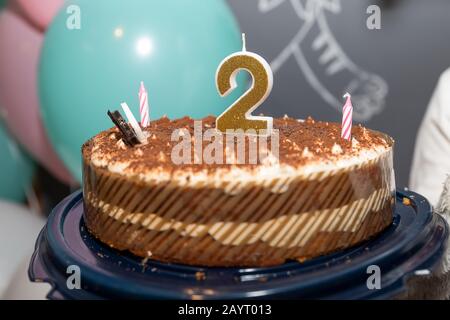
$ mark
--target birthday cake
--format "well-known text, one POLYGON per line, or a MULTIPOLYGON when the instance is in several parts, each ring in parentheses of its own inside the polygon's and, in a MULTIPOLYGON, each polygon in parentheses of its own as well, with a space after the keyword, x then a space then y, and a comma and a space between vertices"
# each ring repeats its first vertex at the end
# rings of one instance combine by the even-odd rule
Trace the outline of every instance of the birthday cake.
MULTIPOLYGON (((144 143, 129 143, 123 133, 114 128, 102 132, 85 143, 82 148, 83 163, 84 219, 89 231, 104 243, 119 250, 127 250, 143 258, 175 263, 209 266, 268 266, 281 264, 289 260, 301 261, 348 248, 374 237, 392 223, 395 186, 393 168, 393 140, 386 135, 357 125, 352 128, 350 141, 341 139, 341 124, 315 121, 310 118, 303 122, 287 117, 273 120, 273 127, 279 137, 257 145, 256 153, 245 147, 241 160, 237 149, 221 141, 212 148, 212 139, 206 133, 215 127, 215 117, 203 118, 199 127, 191 118, 186 117, 178 120, 158 119, 143 129, 146 139, 144 143), (252 154, 257 156, 257 161, 249 161, 252 154)), ((249 144, 258 137, 247 136, 240 142, 249 144)))

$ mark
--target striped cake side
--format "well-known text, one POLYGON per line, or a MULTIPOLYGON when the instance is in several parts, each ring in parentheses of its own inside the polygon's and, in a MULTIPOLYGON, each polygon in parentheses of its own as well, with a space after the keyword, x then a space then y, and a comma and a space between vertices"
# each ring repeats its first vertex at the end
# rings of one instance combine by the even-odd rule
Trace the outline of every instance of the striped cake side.
POLYGON ((196 265, 217 266, 266 266, 280 264, 290 259, 307 259, 350 247, 374 236, 391 224, 395 197, 395 190, 392 159, 392 147, 378 157, 360 164, 334 170, 273 179, 262 182, 248 181, 174 181, 143 181, 136 177, 124 176, 93 165, 88 158, 84 156, 84 188, 85 222, 90 231, 103 242, 120 250, 128 250, 140 256, 165 261, 196 265))

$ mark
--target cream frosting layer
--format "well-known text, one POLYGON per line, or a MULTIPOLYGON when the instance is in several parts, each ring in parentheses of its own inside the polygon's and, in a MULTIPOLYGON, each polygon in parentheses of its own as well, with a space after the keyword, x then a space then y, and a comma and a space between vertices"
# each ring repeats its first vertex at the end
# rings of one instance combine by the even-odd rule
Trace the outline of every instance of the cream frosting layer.
POLYGON ((136 177, 143 181, 154 181, 158 182, 171 181, 177 181, 181 182, 188 181, 191 186, 198 182, 211 181, 230 182, 238 180, 259 183, 267 181, 276 178, 306 177, 318 173, 331 173, 335 171, 347 168, 356 168, 361 165, 364 165, 378 159, 382 156, 390 157, 392 162, 392 147, 388 147, 380 145, 369 148, 362 148, 357 155, 349 156, 343 155, 339 159, 323 161, 313 160, 304 165, 296 167, 290 165, 282 164, 261 165, 251 169, 232 165, 228 168, 217 168, 214 173, 206 171, 194 171, 187 169, 175 170, 171 172, 159 167, 149 168, 143 172, 130 166, 131 162, 127 161, 117 161, 99 151, 94 148, 91 157, 91 162, 94 166, 108 170, 109 172, 128 177, 136 177))
MULTIPOLYGON (((243 165, 201 165, 179 166, 172 162, 169 153, 175 147, 171 142, 171 132, 175 129, 188 127, 195 122, 190 117, 171 121, 167 119, 156 120, 146 130, 150 137, 145 145, 138 145, 131 149, 126 147, 115 130, 108 130, 92 138, 84 153, 90 165, 127 178, 131 177, 148 182, 161 182, 174 181, 183 184, 187 181, 188 186, 194 186, 199 182, 205 182, 209 184, 215 181, 219 183, 239 180, 245 183, 256 183, 260 185, 277 178, 284 180, 294 176, 309 179, 309 176, 319 173, 332 173, 337 170, 356 168, 361 165, 377 160, 381 157, 392 157, 392 150, 393 142, 391 138, 383 134, 356 125, 351 143, 340 139, 340 124, 317 122, 311 119, 304 121, 290 118, 276 119, 277 127, 279 131, 280 158, 278 162, 276 154, 270 155, 257 166, 243 165)), ((202 120, 204 125, 200 130, 210 128, 215 118, 208 117, 202 120)), ((193 135, 189 141, 194 145, 199 139, 193 135)))

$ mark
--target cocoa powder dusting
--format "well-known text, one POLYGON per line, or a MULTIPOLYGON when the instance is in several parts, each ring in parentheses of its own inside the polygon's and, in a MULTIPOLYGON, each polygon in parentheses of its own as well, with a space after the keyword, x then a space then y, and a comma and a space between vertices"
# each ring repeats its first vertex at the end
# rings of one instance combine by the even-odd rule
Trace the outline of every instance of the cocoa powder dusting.
MULTIPOLYGON (((130 162, 129 167, 137 171, 152 168, 159 168, 171 171, 185 168, 194 171, 204 170, 209 171, 219 167, 230 167, 230 164, 194 164, 194 133, 194 121, 190 116, 170 121, 166 116, 162 118, 151 122, 150 126, 143 130, 149 133, 148 143, 143 145, 119 147, 121 135, 117 128, 112 128, 101 133, 84 144, 82 149, 84 157, 89 159, 95 146, 96 153, 100 152, 112 162, 130 162), (181 134, 175 141, 171 141, 172 133, 177 129, 187 128, 191 136, 192 163, 177 165, 172 162, 171 155, 173 147, 182 141, 181 134)), ((389 147, 393 144, 385 135, 365 128, 359 125, 352 128, 353 142, 347 141, 341 138, 341 125, 336 123, 316 121, 310 117, 303 122, 286 116, 274 120, 274 129, 279 129, 279 158, 280 164, 285 164, 297 167, 311 161, 324 161, 338 159, 339 157, 357 155, 361 149, 369 149, 374 146, 382 146, 389 147), (339 155, 334 151, 339 150, 339 155)), ((203 132, 215 127, 215 117, 210 116, 201 119, 203 132)), ((252 168, 258 165, 252 164, 235 164, 235 166, 252 168)), ((202 141, 203 149, 212 142, 202 141)), ((268 139, 268 149, 271 149, 270 137, 268 139)), ((246 146, 249 146, 248 137, 245 137, 246 146)), ((246 159, 248 159, 248 148, 246 148, 246 159)))

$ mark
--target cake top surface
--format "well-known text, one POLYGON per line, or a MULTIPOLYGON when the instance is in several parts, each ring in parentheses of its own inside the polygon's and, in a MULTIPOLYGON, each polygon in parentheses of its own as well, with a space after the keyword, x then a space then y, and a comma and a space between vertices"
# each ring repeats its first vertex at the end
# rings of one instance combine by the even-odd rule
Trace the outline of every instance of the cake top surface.
POLYGON ((387 135, 357 125, 352 128, 352 141, 347 141, 341 138, 341 125, 337 123, 316 121, 311 118, 301 121, 286 116, 273 121, 273 126, 278 132, 278 137, 272 136, 265 138, 267 146, 261 145, 256 136, 244 136, 245 142, 243 164, 239 164, 237 158, 238 149, 237 144, 227 145, 226 138, 220 139, 223 152, 222 163, 208 163, 205 155, 216 155, 216 151, 211 153, 211 141, 216 141, 215 137, 208 139, 202 134, 215 128, 215 117, 210 116, 200 120, 202 129, 195 131, 194 119, 187 117, 171 121, 166 117, 153 121, 144 131, 148 137, 147 143, 130 147, 125 144, 118 129, 114 127, 102 132, 85 143, 82 150, 84 158, 96 166, 103 167, 120 174, 133 175, 155 179, 155 173, 167 176, 179 176, 179 173, 197 175, 201 173, 208 175, 233 172, 242 179, 242 173, 258 174, 283 170, 287 174, 300 171, 311 172, 348 166, 373 159, 391 149, 394 142, 387 135), (182 141, 185 147, 190 146, 190 155, 181 164, 179 160, 174 160, 174 156, 182 155, 181 146, 182 141), (266 151, 266 157, 257 158, 261 151, 266 151), (248 160, 256 155, 257 164, 248 160), (252 153, 250 145, 256 146, 256 153, 252 153), (235 153, 230 152, 230 146, 234 146, 235 153), (275 160, 272 151, 276 152, 277 156, 275 160))

